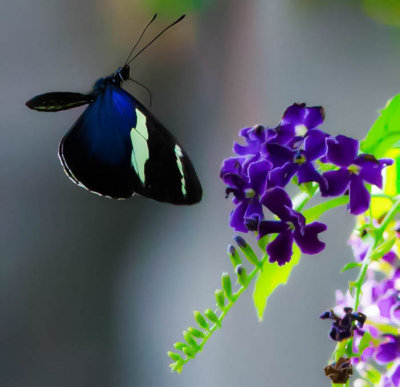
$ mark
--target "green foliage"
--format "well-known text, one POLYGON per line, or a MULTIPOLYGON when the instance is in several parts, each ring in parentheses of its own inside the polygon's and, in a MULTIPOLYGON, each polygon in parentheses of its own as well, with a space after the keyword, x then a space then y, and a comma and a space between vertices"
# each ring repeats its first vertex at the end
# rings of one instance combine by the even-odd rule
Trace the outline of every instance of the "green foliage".
POLYGON ((291 261, 283 266, 280 266, 276 263, 265 262, 262 272, 258 275, 253 294, 253 299, 257 312, 258 317, 261 322, 263 319, 264 311, 266 307, 268 299, 278 286, 281 285, 286 284, 293 268, 299 263, 301 255, 299 248, 295 245, 293 245, 293 253, 291 261))
POLYGON ((342 273, 354 268, 358 268, 362 266, 360 263, 354 262, 349 262, 351 263, 347 263, 340 271, 340 273, 342 273))
POLYGON ((381 111, 380 115, 369 131, 365 139, 361 143, 361 152, 373 154, 377 158, 383 157, 387 151, 395 145, 400 139, 400 95, 397 95, 388 101, 385 108, 381 111))

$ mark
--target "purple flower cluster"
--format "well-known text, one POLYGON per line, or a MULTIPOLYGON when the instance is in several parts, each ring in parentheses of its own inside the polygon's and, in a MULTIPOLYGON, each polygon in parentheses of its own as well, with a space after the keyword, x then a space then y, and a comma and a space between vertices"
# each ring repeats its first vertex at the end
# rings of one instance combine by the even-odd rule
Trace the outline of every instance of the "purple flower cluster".
MULTIPOLYGON (((396 245, 390 251, 383 256, 381 260, 370 266, 367 272, 367 280, 363 283, 359 309, 368 317, 363 328, 371 334, 372 338, 368 346, 363 352, 361 357, 352 359, 360 374, 372 367, 380 366, 387 367, 381 379, 379 386, 386 387, 400 387, 400 267, 398 252, 396 245), (385 273, 383 279, 381 273, 385 273)), ((364 260, 368 244, 363 240, 369 236, 354 233, 350 240, 356 260, 360 262, 364 260)), ((345 305, 353 304, 354 300, 348 291, 345 295, 338 290, 336 295, 337 303, 337 311, 345 305)), ((363 223, 368 223, 368 219, 364 218, 363 223)), ((395 233, 398 237, 398 231, 391 231, 395 233)))
POLYGON ((287 108, 279 124, 274 128, 269 128, 259 125, 241 130, 240 134, 246 141, 246 145, 234 144, 233 149, 237 156, 224 160, 220 175, 227 186, 226 195, 233 194, 234 209, 231 214, 230 225, 234 230, 243 232, 257 231, 259 238, 269 234, 279 234, 267 247, 270 261, 283 265, 291 259, 293 240, 303 253, 315 254, 324 249, 325 244, 318 239, 318 234, 326 230, 326 225, 318 222, 307 224, 303 215, 294 209, 290 198, 284 188, 294 177, 297 184, 312 183, 318 185, 322 196, 326 197, 343 195, 348 189, 350 197, 349 209, 352 214, 361 214, 369 208, 370 194, 364 183, 382 186, 382 169, 387 165, 391 164, 391 160, 377 160, 371 155, 358 155, 359 145, 358 141, 345 136, 332 137, 318 128, 324 121, 324 111, 322 107, 308 107, 304 104, 294 104, 287 108), (264 214, 266 208, 280 220, 266 220, 264 214), (323 172, 320 167, 323 163, 331 169, 323 172))

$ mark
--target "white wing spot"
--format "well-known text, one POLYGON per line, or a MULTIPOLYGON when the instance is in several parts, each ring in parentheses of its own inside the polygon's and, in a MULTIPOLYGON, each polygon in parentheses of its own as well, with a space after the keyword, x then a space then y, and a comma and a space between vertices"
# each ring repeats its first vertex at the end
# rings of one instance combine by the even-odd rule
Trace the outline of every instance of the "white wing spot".
POLYGON ((175 145, 174 151, 176 156, 177 162, 177 166, 181 175, 181 190, 184 197, 185 197, 187 193, 186 190, 186 183, 183 168, 182 160, 181 160, 183 157, 182 149, 177 145, 175 145))
POLYGON ((131 163, 135 171, 139 177, 143 185, 145 185, 145 165, 149 157, 149 150, 147 141, 148 139, 148 132, 146 122, 146 117, 140 110, 136 109, 137 121, 136 127, 131 129, 130 135, 132 144, 132 148, 131 163))

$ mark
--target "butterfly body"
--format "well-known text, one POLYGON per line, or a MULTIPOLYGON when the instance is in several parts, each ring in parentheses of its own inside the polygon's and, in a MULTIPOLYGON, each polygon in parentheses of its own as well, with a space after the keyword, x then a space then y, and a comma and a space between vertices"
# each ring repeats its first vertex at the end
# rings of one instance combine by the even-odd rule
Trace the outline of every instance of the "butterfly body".
POLYGON ((95 84, 91 93, 87 94, 59 92, 42 94, 29 100, 26 105, 32 109, 40 111, 59 111, 86 104, 90 104, 61 141, 59 148, 59 157, 67 175, 73 182, 90 191, 100 195, 116 199, 127 199, 136 193, 156 200, 176 204, 193 204, 199 202, 202 196, 201 186, 193 166, 187 154, 173 136, 154 116, 149 110, 134 97, 121 88, 122 83, 129 78, 129 64, 117 69, 112 75, 99 79, 95 84))

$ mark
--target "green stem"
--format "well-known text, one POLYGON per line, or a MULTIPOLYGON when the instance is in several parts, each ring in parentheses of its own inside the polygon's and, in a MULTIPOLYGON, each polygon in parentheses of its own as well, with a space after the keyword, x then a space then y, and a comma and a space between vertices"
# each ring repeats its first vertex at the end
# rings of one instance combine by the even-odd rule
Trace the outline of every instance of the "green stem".
POLYGON ((364 282, 368 267, 371 262, 371 254, 375 249, 383 240, 383 235, 389 225, 394 219, 399 210, 400 206, 400 197, 397 197, 394 204, 391 209, 386 215, 380 226, 376 229, 375 233, 375 237, 373 245, 369 248, 362 265, 355 284, 356 293, 354 306, 354 310, 357 311, 360 302, 361 288, 364 282))
MULTIPOLYGON (((215 331, 220 328, 225 317, 229 311, 235 303, 239 297, 248 287, 256 275, 261 269, 268 258, 268 255, 264 255, 264 256, 260 261, 260 265, 255 267, 252 271, 248 276, 247 282, 245 286, 242 285, 234 295, 234 299, 231 301, 229 301, 222 311, 218 318, 218 322, 212 325, 206 332, 202 342, 196 347, 196 352, 200 352, 203 348, 206 343, 210 338, 215 331)), ((182 366, 187 363, 192 358, 187 357, 180 362, 181 367, 182 366)))
MULTIPOLYGON (((222 313, 218 316, 218 321, 209 328, 206 333, 200 344, 197 345, 196 349, 196 353, 202 351, 204 346, 216 330, 220 328, 224 319, 234 304, 243 292, 247 289, 254 278, 264 265, 268 258, 268 255, 264 255, 264 257, 260 260, 259 265, 256 266, 248 276, 246 286, 242 285, 234 295, 233 300, 229 300, 226 306, 222 309, 222 313)), ((293 200, 295 210, 301 211, 311 198, 310 193, 302 192, 297 194, 293 200)), ((340 198, 331 199, 328 206, 325 205, 318 213, 322 214, 329 209, 340 206, 348 202, 348 197, 340 198)), ((186 357, 179 362, 179 366, 181 367, 189 361, 192 357, 186 357)), ((308 211, 312 211, 319 208, 321 204, 311 207, 308 211)), ((311 193, 313 196, 318 189, 318 186, 315 186, 311 193)))

